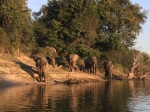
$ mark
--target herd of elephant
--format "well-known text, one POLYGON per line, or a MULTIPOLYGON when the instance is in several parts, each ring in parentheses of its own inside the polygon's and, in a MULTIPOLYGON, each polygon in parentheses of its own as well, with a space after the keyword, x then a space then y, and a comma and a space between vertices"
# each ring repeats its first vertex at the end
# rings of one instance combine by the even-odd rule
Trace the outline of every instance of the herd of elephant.
MULTIPOLYGON (((48 64, 48 63, 50 60, 53 67, 54 69, 55 67, 55 60, 54 58, 44 57, 39 57, 33 60, 36 62, 36 67, 40 78, 40 82, 42 82, 43 81, 43 77, 44 78, 44 82, 46 82, 46 68, 48 64)), ((91 57, 87 57, 84 61, 83 71, 87 71, 88 73, 92 74, 92 73, 96 75, 97 71, 97 67, 98 63, 97 58, 94 56, 89 56, 91 57)), ((112 73, 113 65, 112 61, 105 61, 103 64, 104 69, 105 73, 105 79, 112 79, 112 73)), ((74 71, 78 60, 79 60, 79 56, 76 54, 70 54, 69 57, 69 68, 72 73, 74 71)), ((46 47, 48 48, 50 52, 56 52, 56 50, 52 47, 46 47)))
MULTIPOLYGON (((89 56, 91 57, 87 57, 84 61, 84 70, 87 70, 90 74, 93 73, 96 75, 98 62, 96 57, 94 56, 89 56)), ((112 61, 105 61, 103 64, 104 69, 105 73, 105 79, 112 79, 112 75, 113 65, 112 61)), ((79 58, 80 57, 76 54, 71 54, 69 58, 69 67, 71 71, 74 71, 75 66, 77 61, 79 58)))

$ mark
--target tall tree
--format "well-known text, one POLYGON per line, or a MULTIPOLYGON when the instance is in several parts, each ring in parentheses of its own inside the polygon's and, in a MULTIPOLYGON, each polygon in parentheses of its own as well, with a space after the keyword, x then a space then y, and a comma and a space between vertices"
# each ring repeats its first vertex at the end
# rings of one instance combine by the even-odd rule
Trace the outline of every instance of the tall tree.
POLYGON ((101 0, 98 2, 99 6, 98 6, 100 22, 101 26, 99 30, 99 37, 100 39, 104 39, 106 44, 109 49, 119 49, 123 47, 131 47, 136 43, 134 43, 137 36, 141 30, 142 29, 141 25, 145 22, 147 12, 144 10, 142 10, 142 6, 141 8, 138 4, 132 4, 130 0, 101 0))
POLYGON ((65 54, 69 52, 73 52, 77 53, 82 56, 95 55, 100 56, 100 51, 113 50, 126 48, 133 47, 136 37, 141 30, 141 24, 145 23, 146 15, 146 11, 141 8, 138 4, 133 4, 128 0, 52 0, 47 2, 49 3, 41 8, 40 12, 35 13, 35 20, 34 22, 36 38, 40 46, 45 46, 47 45, 55 47, 60 54, 64 53, 65 54))
POLYGON ((26 46, 30 44, 30 46, 32 41, 33 43, 33 37, 32 22, 30 17, 30 13, 27 7, 26 0, 1 0, 0 5, 0 25, 4 30, 7 34, 9 38, 11 46, 19 51, 20 47, 23 48, 23 45, 25 49, 26 48, 25 45, 26 46))
POLYGON ((97 10, 97 6, 95 1, 77 0, 71 0, 73 1, 67 0, 61 0, 55 1, 57 0, 51 0, 53 1, 49 1, 47 6, 42 7, 40 12, 36 13, 35 16, 36 19, 34 23, 35 23, 35 30, 37 40, 42 46, 48 45, 52 45, 58 49, 58 51, 60 51, 65 52, 63 51, 72 52, 80 52, 79 50, 80 48, 81 52, 86 51, 90 53, 90 50, 92 50, 91 46, 93 45, 97 36, 96 34, 98 26, 99 26, 97 10), (43 40, 42 44, 41 40, 43 40), (45 27, 45 29, 42 28, 45 27), (41 29, 43 30, 38 30, 41 29), (85 48, 86 45, 86 50, 85 48))

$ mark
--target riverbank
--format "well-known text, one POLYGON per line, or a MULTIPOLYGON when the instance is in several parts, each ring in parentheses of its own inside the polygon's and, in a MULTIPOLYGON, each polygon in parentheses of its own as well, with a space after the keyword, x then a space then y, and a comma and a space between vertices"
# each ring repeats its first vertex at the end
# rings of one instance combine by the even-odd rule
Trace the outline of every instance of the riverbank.
MULTIPOLYGON (((24 84, 44 84, 38 81, 39 79, 35 65, 35 63, 32 59, 27 56, 23 54, 18 54, 17 56, 13 56, 0 54, 0 86, 8 86, 24 84)), ((96 75, 90 74, 83 72, 78 71, 74 72, 69 72, 68 70, 64 70, 64 68, 60 66, 57 66, 54 68, 53 69, 51 65, 49 65, 47 71, 47 83, 53 83, 51 84, 58 83, 62 83, 68 81, 77 83, 92 82, 100 81, 104 81, 102 77, 103 74, 100 74, 100 73, 96 75)))

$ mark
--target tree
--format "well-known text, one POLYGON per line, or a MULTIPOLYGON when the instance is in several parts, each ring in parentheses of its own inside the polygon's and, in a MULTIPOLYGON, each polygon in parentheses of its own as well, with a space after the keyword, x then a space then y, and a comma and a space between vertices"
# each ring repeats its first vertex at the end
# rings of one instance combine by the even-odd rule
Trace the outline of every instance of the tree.
POLYGON ((147 12, 144 10, 142 10, 142 6, 141 8, 138 4, 132 4, 130 0, 119 0, 121 1, 115 0, 101 0, 98 2, 98 6, 100 22, 99 35, 100 42, 102 41, 104 45, 103 47, 107 46, 110 50, 114 49, 118 49, 126 47, 128 48, 134 46, 135 42, 135 40, 137 36, 141 30, 142 27, 141 26, 145 21, 147 12))
MULTIPOLYGON (((49 4, 42 6, 40 11, 34 14, 34 29, 36 36, 36 40, 39 46, 43 47, 48 46, 54 46, 57 50, 59 55, 64 56, 69 53, 76 53, 83 57, 94 55, 96 55, 100 60, 103 55, 104 58, 108 57, 115 58, 112 60, 124 60, 121 53, 125 53, 127 58, 127 56, 130 52, 129 48, 135 44, 136 37, 141 30, 141 25, 145 22, 146 18, 146 11, 141 8, 138 4, 133 4, 128 0, 52 0, 47 3, 49 4), (119 53, 119 59, 115 56, 119 53), (113 51, 117 52, 115 55, 113 51)), ((124 64, 128 67, 128 62, 124 64)), ((121 64, 124 62, 120 62, 121 64)))
POLYGON ((25 49, 28 44, 29 47, 29 43, 31 46, 31 42, 33 45, 34 40, 33 36, 32 23, 30 16, 30 14, 29 9, 28 9, 26 4, 26 0, 10 0, 12 1, 6 0, 1 0, 0 5, 0 25, 4 30, 7 34, 9 38, 11 47, 19 50, 17 51, 19 52, 20 47, 25 49))
POLYGON ((86 45, 87 49, 91 49, 94 44, 96 36, 97 28, 99 25, 98 21, 97 8, 96 2, 89 0, 91 1, 81 0, 71 0, 73 1, 67 0, 62 0, 58 1, 52 0, 53 1, 49 1, 47 6, 42 7, 40 12, 36 13, 35 14, 35 31, 37 35, 36 35, 37 40, 41 46, 49 45, 53 45, 56 48, 61 52, 60 54, 65 51, 70 52, 80 53, 79 48, 83 50, 86 51, 89 51, 87 50, 82 49, 86 45), (43 40, 42 45, 40 40, 43 40), (39 32, 39 29, 43 29, 41 30, 39 32), (42 28, 45 27, 45 29, 42 28))

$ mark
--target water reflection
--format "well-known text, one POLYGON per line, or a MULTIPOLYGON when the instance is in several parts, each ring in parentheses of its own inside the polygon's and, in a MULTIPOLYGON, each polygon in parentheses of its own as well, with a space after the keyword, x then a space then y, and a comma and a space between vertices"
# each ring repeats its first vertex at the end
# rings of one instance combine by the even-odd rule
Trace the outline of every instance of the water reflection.
POLYGON ((19 86, 3 88, 1 86, 0 91, 0 111, 3 112, 13 111, 14 112, 48 112, 129 112, 146 111, 150 110, 150 90, 149 81, 144 82, 140 81, 108 81, 104 82, 94 83, 83 84, 73 85, 69 86, 61 84, 54 85, 50 84, 42 85, 31 85, 19 86))
POLYGON ((129 84, 130 94, 131 92, 130 96, 131 95, 128 99, 128 104, 130 111, 135 112, 150 112, 150 85, 149 87, 150 83, 149 81, 135 81, 137 82, 133 81, 130 81, 129 84))

